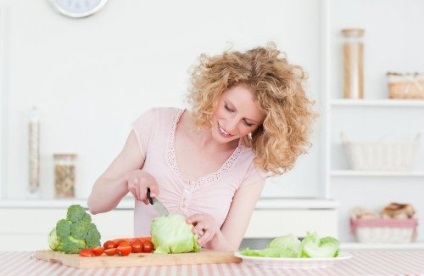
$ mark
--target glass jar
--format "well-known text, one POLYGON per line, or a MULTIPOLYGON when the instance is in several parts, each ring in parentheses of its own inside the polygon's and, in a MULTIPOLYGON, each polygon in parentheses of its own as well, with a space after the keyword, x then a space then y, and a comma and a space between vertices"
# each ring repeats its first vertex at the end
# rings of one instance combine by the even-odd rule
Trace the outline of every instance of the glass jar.
POLYGON ((28 143, 29 149, 28 158, 29 176, 28 174, 29 188, 29 194, 32 196, 39 196, 40 178, 40 131, 39 114, 37 108, 33 107, 29 113, 28 136, 28 143))
POLYGON ((76 172, 75 167, 77 154, 71 153, 64 153, 60 154, 53 154, 54 161, 55 173, 54 172, 55 178, 55 194, 54 192, 56 198, 71 198, 75 196, 75 180, 76 172))
POLYGON ((343 29, 341 30, 343 37, 343 71, 344 77, 343 81, 344 93, 344 98, 353 99, 360 99, 364 98, 364 81, 363 58, 364 45, 363 44, 363 39, 364 29, 343 29))

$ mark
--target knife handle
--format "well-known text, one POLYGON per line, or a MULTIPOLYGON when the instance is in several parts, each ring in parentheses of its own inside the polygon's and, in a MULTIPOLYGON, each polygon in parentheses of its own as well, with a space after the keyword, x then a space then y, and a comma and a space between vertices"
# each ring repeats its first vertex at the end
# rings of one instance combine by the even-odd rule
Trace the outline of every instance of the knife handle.
POLYGON ((147 197, 150 204, 153 205, 153 200, 151 196, 150 195, 150 187, 147 187, 147 197))

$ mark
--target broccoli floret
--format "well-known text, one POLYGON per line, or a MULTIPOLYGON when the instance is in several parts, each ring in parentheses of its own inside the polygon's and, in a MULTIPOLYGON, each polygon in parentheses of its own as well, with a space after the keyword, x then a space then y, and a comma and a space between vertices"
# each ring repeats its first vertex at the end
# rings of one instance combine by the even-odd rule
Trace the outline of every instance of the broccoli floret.
POLYGON ((85 248, 91 248, 96 246, 100 246, 100 242, 101 236, 95 224, 91 221, 91 217, 81 205, 71 205, 68 209, 66 218, 57 221, 56 226, 50 231, 48 239, 49 246, 52 250, 70 254, 76 254, 85 248))
POLYGON ((81 221, 84 221, 86 223, 90 223, 92 220, 90 215, 86 213, 85 214, 81 219, 81 221))
POLYGON ((72 222, 76 222, 80 220, 87 214, 85 210, 82 206, 78 205, 70 205, 72 206, 68 207, 66 219, 72 222))
POLYGON ((71 235, 71 222, 65 219, 61 219, 57 222, 56 227, 56 235, 57 235, 59 239, 64 239, 69 236, 71 235))
POLYGON ((76 221, 70 225, 70 230, 71 236, 77 239, 85 239, 87 235, 89 226, 89 224, 83 221, 76 221))
POLYGON ((87 235, 86 237, 87 247, 90 248, 91 248, 102 245, 100 243, 101 236, 95 224, 94 223, 90 223, 88 229, 87 235))
POLYGON ((86 243, 84 240, 76 239, 71 236, 70 236, 63 240, 62 240, 58 248, 58 250, 67 254, 77 254, 83 249, 87 247, 86 243))

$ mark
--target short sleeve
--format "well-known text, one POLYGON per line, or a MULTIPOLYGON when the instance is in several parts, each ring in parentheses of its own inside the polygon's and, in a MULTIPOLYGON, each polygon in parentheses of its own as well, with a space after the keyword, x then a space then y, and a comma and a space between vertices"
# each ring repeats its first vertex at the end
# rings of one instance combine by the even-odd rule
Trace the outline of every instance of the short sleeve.
POLYGON ((143 156, 145 156, 147 151, 148 143, 153 134, 154 129, 154 123, 158 113, 157 108, 151 108, 139 116, 132 124, 133 130, 137 138, 137 143, 138 141, 139 148, 143 156))
POLYGON ((260 180, 265 180, 269 175, 268 173, 258 168, 252 163, 249 167, 243 179, 241 184, 240 184, 239 188, 242 188, 250 185, 260 180))

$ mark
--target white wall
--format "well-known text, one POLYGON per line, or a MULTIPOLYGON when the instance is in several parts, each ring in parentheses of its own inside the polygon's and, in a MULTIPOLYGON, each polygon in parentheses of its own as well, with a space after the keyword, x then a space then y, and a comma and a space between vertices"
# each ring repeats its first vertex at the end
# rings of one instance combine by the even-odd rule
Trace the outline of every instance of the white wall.
MULTIPOLYGON (((2 115, 0 128, 3 139, 2 183, 4 196, 11 198, 24 197, 27 185, 27 113, 34 104, 39 108, 41 115, 41 187, 44 198, 53 195, 53 173, 52 154, 59 152, 74 152, 78 154, 77 180, 76 195, 81 198, 88 196, 93 183, 120 150, 130 130, 130 124, 146 109, 153 106, 184 106, 183 98, 187 84, 188 76, 187 71, 201 53, 217 54, 232 45, 237 49, 244 49, 273 41, 287 53, 290 61, 303 65, 310 74, 309 91, 313 98, 319 98, 320 32, 319 1, 264 0, 260 1, 166 1, 110 0, 100 13, 85 19, 70 19, 56 13, 47 1, 4 0, 0 3, 6 10, 6 48, 7 56, 5 80, 7 84, 2 91, 1 103, 2 115)), ((294 171, 283 177, 272 179, 264 192, 264 196, 320 196, 320 185, 319 152, 320 148, 319 133, 317 128, 311 153, 301 158, 298 166, 294 171)))

